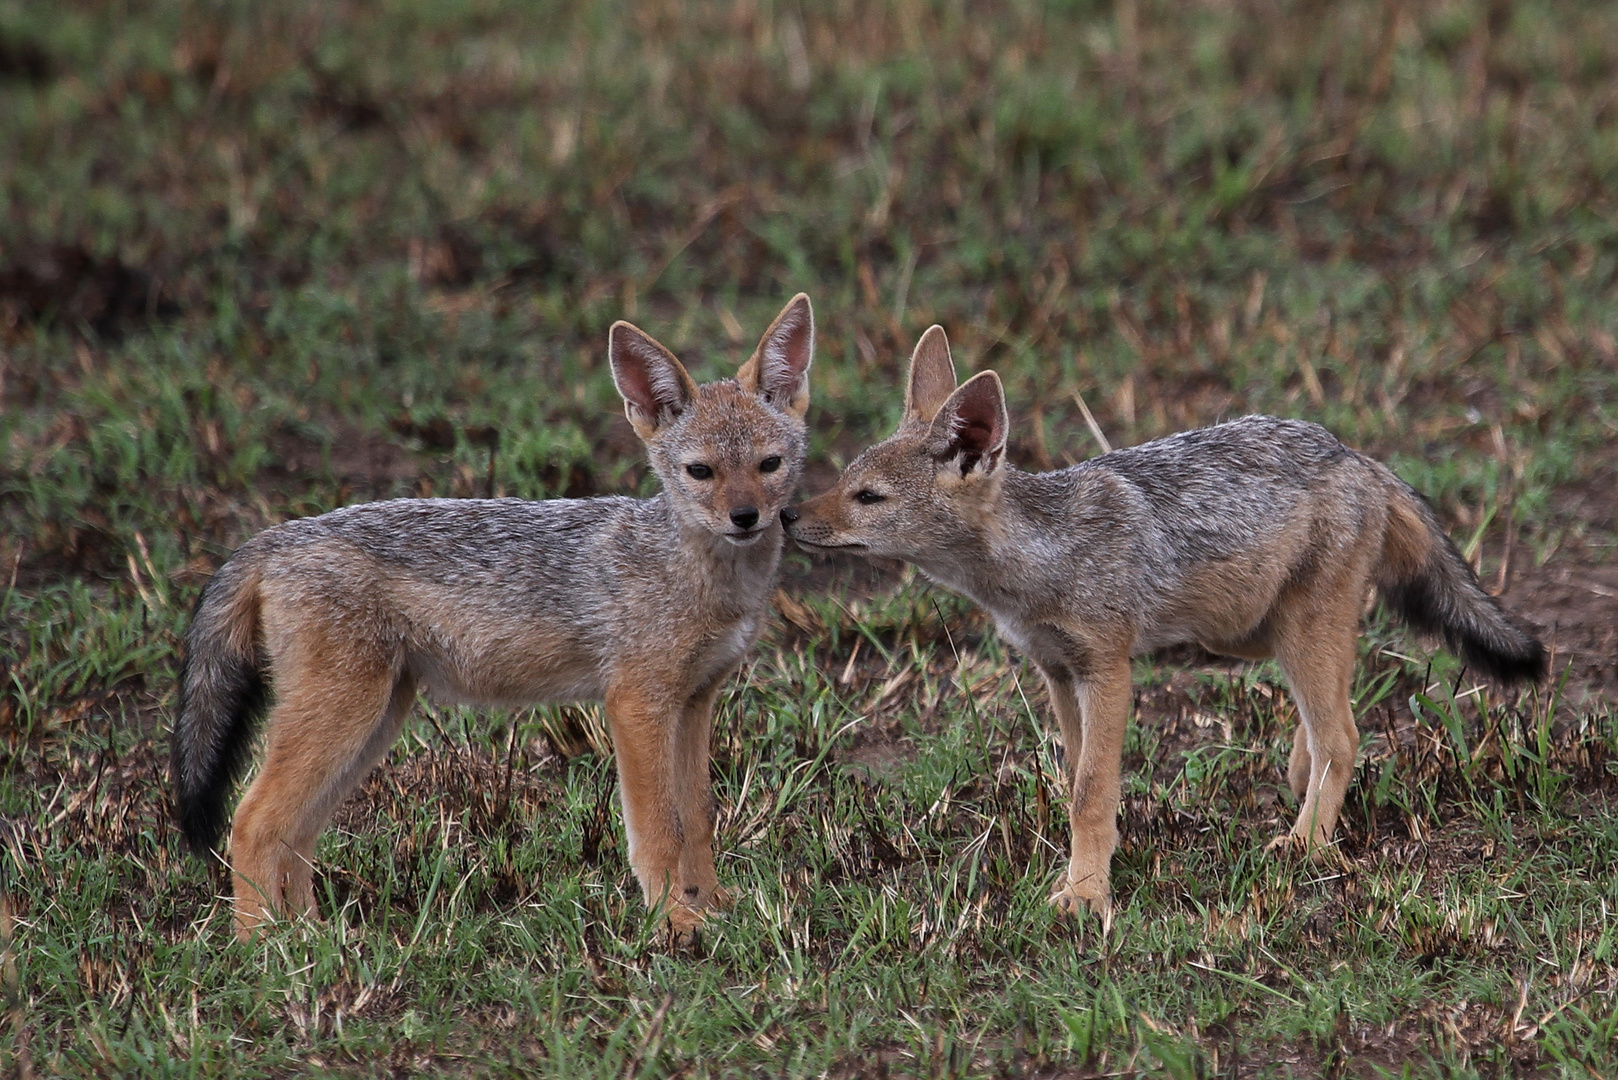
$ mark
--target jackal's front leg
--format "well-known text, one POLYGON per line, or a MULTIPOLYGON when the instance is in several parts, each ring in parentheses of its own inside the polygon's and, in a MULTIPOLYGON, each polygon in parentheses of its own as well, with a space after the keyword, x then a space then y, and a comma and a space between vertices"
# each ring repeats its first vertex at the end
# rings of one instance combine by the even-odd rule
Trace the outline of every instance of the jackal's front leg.
POLYGON ((673 780, 682 841, 678 866, 678 900, 696 909, 729 907, 730 895, 719 887, 714 862, 714 841, 715 807, 710 776, 711 728, 715 700, 727 677, 726 673, 692 695, 683 710, 677 735, 673 767, 673 780))
POLYGON ((609 688, 604 702, 614 746, 628 847, 628 860, 649 905, 656 908, 676 899, 678 892, 678 868, 681 845, 679 815, 675 805, 669 768, 679 722, 680 702, 665 688, 651 684, 622 681, 609 688))
POLYGON ((1050 899, 1060 910, 1075 911, 1083 907, 1104 915, 1110 906, 1110 861, 1117 842, 1116 820, 1121 791, 1120 782, 1121 758, 1130 694, 1129 660, 1126 654, 1094 666, 1082 682, 1047 675, 1047 683, 1067 751, 1067 776, 1070 797, 1071 857, 1066 880, 1050 899))
POLYGON ((707 730, 713 696, 697 699, 667 682, 623 679, 608 689, 606 709, 615 749, 631 865, 649 907, 664 913, 677 934, 688 935, 701 921, 703 909, 712 902, 715 885, 711 845, 712 819, 707 787, 707 730), (700 766, 700 779, 691 775, 700 766), (693 711, 701 718, 692 724, 693 711))

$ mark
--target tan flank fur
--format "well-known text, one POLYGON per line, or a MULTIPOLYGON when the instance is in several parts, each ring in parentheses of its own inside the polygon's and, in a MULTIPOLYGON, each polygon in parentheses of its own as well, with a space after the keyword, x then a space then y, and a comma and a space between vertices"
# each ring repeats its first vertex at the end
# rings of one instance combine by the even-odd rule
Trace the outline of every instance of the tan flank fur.
POLYGON ((810 302, 801 293, 785 307, 735 378, 698 387, 672 353, 627 322, 610 328, 612 373, 663 489, 654 499, 611 497, 551 501, 408 499, 358 505, 269 528, 242 547, 209 581, 189 630, 172 766, 179 822, 197 850, 214 851, 227 821, 229 796, 252 751, 253 726, 267 703, 263 763, 236 810, 228 844, 238 933, 245 938, 266 918, 316 912, 311 876, 317 837, 338 805, 387 753, 420 688, 439 700, 503 706, 582 699, 604 700, 618 767, 630 862, 646 901, 684 935, 726 899, 715 874, 709 765, 710 725, 716 695, 750 648, 766 620, 782 547, 780 516, 802 472, 814 331, 810 302))
POLYGON ((1028 656, 1044 676, 1064 744, 1072 836, 1070 869, 1051 901, 1064 909, 1110 910, 1109 861, 1116 845, 1122 747, 1131 695, 1130 656, 1185 641, 1234 657, 1278 660, 1300 714, 1287 777, 1301 807, 1288 839, 1311 851, 1330 844, 1360 744, 1349 697, 1360 619, 1373 591, 1417 630, 1439 634, 1475 669, 1505 682, 1541 677, 1545 651, 1480 586, 1422 497, 1381 464, 1343 444, 1319 425, 1254 416, 1113 452, 1057 472, 1026 474, 1004 461, 1008 420, 1000 381, 992 371, 980 373, 958 387, 944 332, 936 325, 923 336, 911 360, 904 417, 894 436, 860 454, 830 490, 784 513, 789 536, 809 551, 841 550, 907 560, 932 579, 972 598, 991 613, 1004 637, 1028 656))

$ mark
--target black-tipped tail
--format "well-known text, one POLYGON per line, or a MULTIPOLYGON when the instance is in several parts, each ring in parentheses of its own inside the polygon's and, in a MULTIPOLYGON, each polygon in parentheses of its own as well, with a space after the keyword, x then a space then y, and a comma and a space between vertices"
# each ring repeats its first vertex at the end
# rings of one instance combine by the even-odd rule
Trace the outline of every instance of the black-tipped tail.
MULTIPOLYGON (((1388 606, 1416 631, 1438 636, 1473 669, 1503 683, 1536 682, 1545 676, 1548 658, 1542 643, 1519 627, 1477 583, 1474 575, 1470 584, 1477 594, 1457 596, 1452 583, 1436 572, 1382 589, 1382 598, 1388 606), (1480 597, 1488 609, 1480 612, 1475 605, 1480 597)), ((1471 576, 1470 568, 1451 547, 1454 558, 1471 576)))
POLYGON ((1390 526, 1388 554, 1379 588, 1384 603, 1416 631, 1438 636, 1474 670, 1503 683, 1534 682, 1546 676, 1548 660, 1544 646, 1483 589, 1474 572, 1439 525, 1436 516, 1417 492, 1401 484, 1407 498, 1396 503, 1390 526))
POLYGON ((253 732, 267 702, 268 691, 255 642, 257 615, 256 576, 227 563, 206 586, 194 612, 181 671, 178 714, 173 733, 171 767, 176 821, 192 850, 202 857, 216 850, 229 819, 228 804, 236 783, 247 766, 253 744, 253 732))

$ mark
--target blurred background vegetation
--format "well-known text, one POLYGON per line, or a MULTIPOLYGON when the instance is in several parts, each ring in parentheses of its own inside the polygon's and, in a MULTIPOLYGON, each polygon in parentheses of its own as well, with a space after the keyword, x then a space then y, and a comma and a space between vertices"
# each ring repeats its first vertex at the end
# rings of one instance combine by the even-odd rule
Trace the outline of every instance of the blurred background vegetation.
MULTIPOLYGON (((204 521, 189 487, 259 488, 266 469, 323 506, 339 495, 310 483, 323 470, 369 497, 418 480, 383 444, 481 464, 469 429, 499 432, 498 486, 526 496, 621 488, 635 461, 602 360, 606 325, 636 319, 711 376, 728 371, 785 296, 804 288, 817 300, 822 334, 815 377, 817 452, 835 462, 894 418, 899 365, 922 327, 945 323, 964 369, 995 365, 1008 378, 1023 462, 1039 467, 1092 453, 1071 396, 1081 390, 1115 443, 1127 443, 1248 410, 1306 415, 1394 461, 1466 528, 1497 504, 1507 483, 1535 543, 1586 527, 1551 504, 1557 486, 1611 480, 1618 159, 1618 15, 1608 3, 831 3, 6 4, 0 11, 1 316, 6 345, 6 495, 35 564, 75 539, 91 547, 149 509, 204 521), (370 449, 391 464, 370 476, 349 457, 370 449)), ((455 487, 453 474, 427 469, 436 491, 455 487)))

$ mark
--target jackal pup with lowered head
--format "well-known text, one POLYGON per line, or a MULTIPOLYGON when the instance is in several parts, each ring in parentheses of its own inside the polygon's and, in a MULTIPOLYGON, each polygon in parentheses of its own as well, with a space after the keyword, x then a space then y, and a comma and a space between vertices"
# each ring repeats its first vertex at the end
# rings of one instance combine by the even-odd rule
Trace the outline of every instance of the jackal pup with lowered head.
POLYGON ((339 803, 380 760, 395 739, 420 687, 440 700, 509 705, 603 698, 620 780, 630 863, 648 904, 665 911, 675 932, 686 934, 726 898, 715 877, 709 731, 715 697, 762 630, 783 546, 779 512, 794 492, 803 464, 814 330, 810 302, 801 293, 786 306, 734 378, 698 387, 671 352, 627 322, 615 323, 608 338, 612 374, 664 490, 653 498, 606 497, 544 501, 407 499, 357 505, 271 527, 238 550, 207 583, 188 634, 172 763, 178 821, 196 850, 213 851, 226 824, 228 797, 251 752, 255 722, 269 699, 262 765, 236 810, 229 846, 238 934, 246 938, 267 917, 316 911, 311 875, 316 838, 339 803))
POLYGON ((1546 666, 1544 649, 1483 590, 1422 497, 1387 469, 1314 424, 1255 415, 1106 454, 1061 471, 1022 473, 1004 460, 1008 419, 999 377, 985 370, 958 387, 943 329, 933 326, 912 356, 903 420, 895 434, 852 461, 831 490, 783 513, 789 537, 811 551, 839 550, 908 560, 933 580, 967 595, 991 613, 1003 635, 1030 658, 1045 678, 1065 749, 1072 836, 1069 872, 1051 902, 1067 911, 1085 905, 1104 914, 1110 903, 1109 862, 1116 845, 1122 747, 1131 695, 1130 655, 1186 641, 1238 658, 1277 658, 1301 716, 1287 775, 1302 808, 1287 839, 1310 851, 1330 843, 1356 762, 1358 740, 1349 695, 1360 617, 1371 590, 1418 631, 1437 632, 1474 668, 1505 682, 1538 679, 1546 666))

